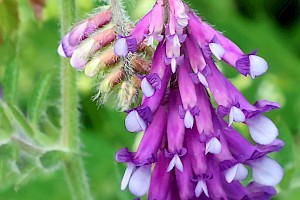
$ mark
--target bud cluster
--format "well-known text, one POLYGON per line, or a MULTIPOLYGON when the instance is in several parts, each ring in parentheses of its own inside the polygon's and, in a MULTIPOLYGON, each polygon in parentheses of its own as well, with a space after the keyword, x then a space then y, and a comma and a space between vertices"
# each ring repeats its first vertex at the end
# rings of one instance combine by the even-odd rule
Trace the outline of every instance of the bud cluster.
MULTIPOLYGON (((153 51, 142 44, 137 48, 138 52, 125 57, 121 57, 116 54, 114 50, 114 43, 120 36, 118 25, 115 23, 114 6, 104 6, 101 10, 75 25, 62 39, 57 52, 63 57, 70 58, 70 62, 73 67, 79 71, 84 71, 85 75, 90 78, 97 77, 97 89, 98 93, 95 95, 94 100, 98 100, 99 104, 105 104, 111 94, 117 91, 117 105, 120 110, 128 110, 137 99, 138 92, 141 82, 136 73, 144 75, 148 73, 151 63, 148 54, 142 52, 153 51)), ((133 25, 129 20, 125 20, 124 27, 127 30, 131 30, 133 25)))

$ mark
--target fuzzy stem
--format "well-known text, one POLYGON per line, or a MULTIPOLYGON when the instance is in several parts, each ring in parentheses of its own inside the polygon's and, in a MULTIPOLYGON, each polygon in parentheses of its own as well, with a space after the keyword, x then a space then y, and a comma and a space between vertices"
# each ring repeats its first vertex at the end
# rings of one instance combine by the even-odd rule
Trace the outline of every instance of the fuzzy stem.
MULTIPOLYGON (((75 200, 91 200, 92 198, 89 187, 87 179, 85 175, 85 170, 80 156, 80 152, 79 129, 79 123, 78 116, 79 114, 77 109, 78 105, 78 98, 76 88, 76 74, 75 70, 71 67, 67 59, 62 58, 61 73, 61 108, 62 106, 61 115, 61 137, 60 144, 64 147, 69 149, 71 153, 65 158, 64 163, 64 169, 68 184, 72 194, 72 198, 75 200)), ((75 17, 75 0, 59 0, 60 4, 61 22, 61 34, 62 36, 66 34, 72 24, 75 17)))
MULTIPOLYGON (((113 14, 113 21, 116 27, 116 33, 119 35, 126 36, 130 33, 129 29, 130 29, 131 22, 128 17, 124 7, 123 2, 122 0, 110 0, 111 5, 113 14)), ((126 75, 126 79, 129 81, 134 73, 134 70, 132 69, 130 59, 131 61, 132 56, 131 54, 127 55, 129 56, 123 57, 121 59, 124 64, 124 70, 126 75)))

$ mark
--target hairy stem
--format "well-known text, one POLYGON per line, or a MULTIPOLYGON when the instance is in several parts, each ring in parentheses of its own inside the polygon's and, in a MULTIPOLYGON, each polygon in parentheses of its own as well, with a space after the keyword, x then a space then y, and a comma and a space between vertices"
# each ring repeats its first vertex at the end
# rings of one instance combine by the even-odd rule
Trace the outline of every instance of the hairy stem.
MULTIPOLYGON (((62 146, 69 149, 71 153, 64 161, 64 167, 67 180, 74 200, 91 200, 92 198, 89 187, 82 161, 80 155, 80 149, 79 130, 78 109, 77 111, 78 98, 76 88, 76 74, 75 70, 71 67, 68 60, 63 58, 62 60, 61 73, 61 108, 62 106, 61 115, 61 138, 60 142, 62 146)), ((62 36, 66 34, 72 24, 75 17, 75 0, 59 0, 60 4, 61 22, 61 34, 62 36)))
MULTIPOLYGON (((116 27, 116 31, 118 35, 127 36, 130 32, 130 26, 133 26, 131 22, 128 17, 124 7, 123 2, 122 0, 110 0, 111 5, 113 14, 113 21, 116 27)), ((129 81, 134 73, 134 70, 132 69, 130 59, 131 61, 132 55, 127 55, 129 56, 123 57, 121 59, 124 64, 124 70, 126 75, 126 79, 129 81)))

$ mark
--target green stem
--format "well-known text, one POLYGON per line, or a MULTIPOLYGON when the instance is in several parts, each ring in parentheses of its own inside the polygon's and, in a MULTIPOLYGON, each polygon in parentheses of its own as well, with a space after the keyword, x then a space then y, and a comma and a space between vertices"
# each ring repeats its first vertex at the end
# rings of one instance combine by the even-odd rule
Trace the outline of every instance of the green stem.
MULTIPOLYGON (((65 174, 74 200, 91 200, 92 197, 87 179, 85 175, 85 170, 80 156, 80 152, 79 127, 79 120, 78 116, 79 114, 77 109, 78 105, 78 98, 76 88, 76 74, 75 70, 71 67, 68 59, 62 59, 61 74, 61 93, 62 97, 61 101, 62 105, 61 116, 61 124, 62 128, 61 135, 61 145, 69 149, 72 153, 64 159, 64 164, 65 174)), ((75 0, 59 0, 60 4, 61 22, 61 36, 65 35, 71 26, 75 17, 75 0)))

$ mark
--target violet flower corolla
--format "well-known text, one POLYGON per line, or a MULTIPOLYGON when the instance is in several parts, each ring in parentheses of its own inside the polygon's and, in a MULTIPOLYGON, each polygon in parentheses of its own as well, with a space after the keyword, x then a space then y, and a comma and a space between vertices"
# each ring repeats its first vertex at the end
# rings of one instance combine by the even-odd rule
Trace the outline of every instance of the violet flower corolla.
POLYGON ((143 77, 141 87, 143 94, 141 105, 129 111, 124 123, 129 132, 145 131, 136 152, 130 152, 126 147, 116 153, 116 161, 128 164, 121 185, 122 191, 128 186, 131 193, 138 198, 148 194, 148 199, 153 200, 225 199, 236 200, 262 200, 269 199, 276 194, 275 186, 280 182, 283 176, 283 170, 279 164, 268 156, 269 153, 281 150, 284 143, 277 138, 278 130, 274 123, 263 114, 280 107, 277 103, 259 99, 253 106, 221 72, 215 63, 215 59, 225 61, 243 75, 249 75, 253 79, 265 73, 268 68, 267 62, 262 58, 258 56, 256 51, 246 54, 235 44, 205 22, 181 0, 157 0, 154 6, 137 24, 129 35, 121 37, 115 44, 115 53, 120 56, 125 56, 129 53, 134 53, 139 45, 146 40, 148 45, 153 45, 155 38, 158 42, 153 58, 149 75, 143 77), (256 144, 252 144, 233 127, 233 123, 244 123, 248 127, 250 135, 256 144), (241 180, 250 179, 247 185, 242 185, 241 180), (211 104, 212 96, 217 104, 216 108, 211 104), (248 176, 251 169, 252 178, 248 176), (228 115, 228 120, 223 118, 228 115))

